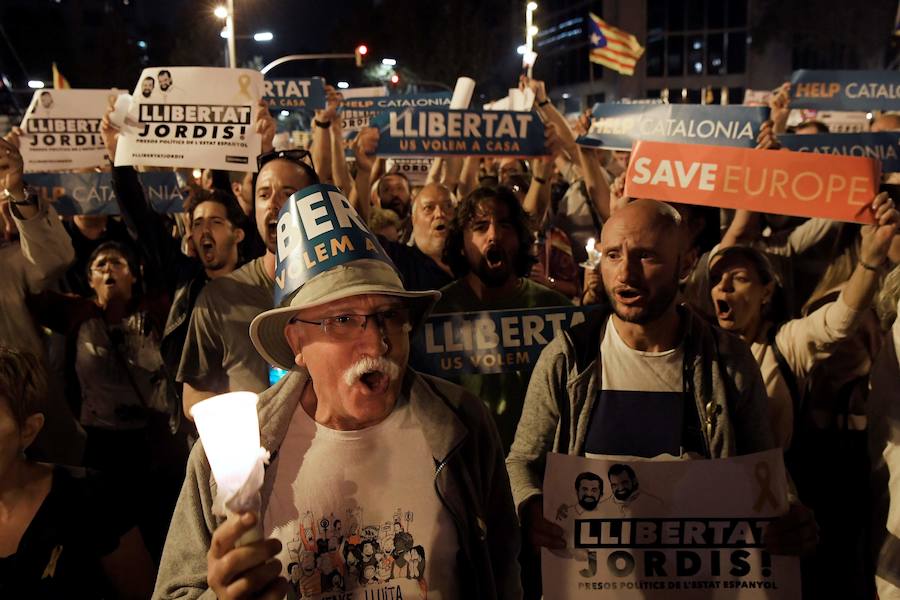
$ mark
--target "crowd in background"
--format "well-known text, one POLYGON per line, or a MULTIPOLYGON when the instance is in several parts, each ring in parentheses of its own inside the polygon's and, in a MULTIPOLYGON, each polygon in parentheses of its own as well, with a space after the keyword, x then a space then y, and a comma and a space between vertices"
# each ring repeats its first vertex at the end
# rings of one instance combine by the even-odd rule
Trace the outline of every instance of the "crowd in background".
MULTIPOLYGON (((436 314, 599 304, 676 296, 686 311, 727 333, 728 343, 745 344, 763 378, 773 439, 782 448, 796 494, 812 510, 819 528, 818 546, 803 557, 804 597, 875 598, 876 570, 883 599, 900 592, 899 498, 889 498, 890 462, 897 462, 900 241, 893 199, 882 193, 871 200, 877 224, 869 226, 679 204, 672 206, 682 224, 668 254, 623 247, 616 272, 584 267, 591 240, 602 240, 605 225, 618 211, 641 209, 623 194, 629 153, 583 148, 574 141, 589 125, 589 114, 566 118, 549 100, 541 81, 521 79, 535 93, 535 109, 547 126, 547 156, 535 158, 436 157, 425 185, 416 186, 374 153, 379 131, 365 128, 352 143, 353 157, 344 152, 339 93, 329 87, 327 107, 315 114, 311 148, 274 148, 275 121, 262 109, 254 127, 264 137, 257 173, 205 171, 197 181, 188 174, 183 214, 158 214, 151 209, 134 167, 110 167, 120 215, 57 217, 51 202, 30 195, 14 130, 0 142, 0 188, 8 191, 0 208, 0 593, 13 581, 27 581, 40 594, 64 590, 67 597, 149 597, 192 443, 197 439, 189 409, 199 401, 230 390, 265 391, 277 374, 248 341, 250 320, 273 304, 277 218, 288 196, 317 182, 338 186, 376 234, 410 290, 442 290, 436 314), (665 282, 654 276, 654 265, 677 261, 677 277, 665 282), (58 562, 34 561, 59 547, 58 562)), ((463 374, 456 381, 483 401, 493 414, 505 452, 523 451, 517 435, 532 372, 510 368, 495 374, 463 374)), ((791 106, 785 85, 771 99, 771 117, 757 140, 759 152, 777 152, 791 106)), ((871 130, 900 130, 900 114, 876 115, 871 130)), ((110 156, 114 156, 118 133, 106 118, 101 129, 110 156)), ((799 134, 828 130, 824 124, 810 120, 790 129, 799 134)))

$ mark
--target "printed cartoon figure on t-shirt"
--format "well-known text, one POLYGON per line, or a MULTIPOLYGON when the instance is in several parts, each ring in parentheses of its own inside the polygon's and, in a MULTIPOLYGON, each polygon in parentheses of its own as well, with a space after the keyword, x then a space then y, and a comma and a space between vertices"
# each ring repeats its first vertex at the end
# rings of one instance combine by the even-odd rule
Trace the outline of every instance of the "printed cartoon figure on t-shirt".
POLYGON ((425 578, 426 554, 423 544, 416 544, 413 527, 414 513, 397 508, 389 518, 378 523, 367 523, 363 516, 363 509, 358 507, 341 513, 331 512, 327 515, 316 515, 307 510, 296 523, 294 538, 287 546, 291 562, 287 568, 292 598, 321 600, 340 597, 338 593, 365 590, 365 595, 359 598, 401 598, 408 588, 399 586, 402 581, 414 582, 420 598, 427 598, 428 585, 425 578), (345 515, 345 519, 338 518, 338 514, 345 515))

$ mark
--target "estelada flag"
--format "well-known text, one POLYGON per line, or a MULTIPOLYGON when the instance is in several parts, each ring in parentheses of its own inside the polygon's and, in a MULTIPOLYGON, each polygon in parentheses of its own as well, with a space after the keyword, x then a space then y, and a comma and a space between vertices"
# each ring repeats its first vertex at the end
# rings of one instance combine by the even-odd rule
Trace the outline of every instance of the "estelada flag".
POLYGON ((589 55, 589 60, 626 75, 633 75, 636 63, 644 53, 644 49, 637 40, 635 36, 610 25, 593 13, 589 13, 589 24, 588 29, 590 50, 589 55))
POLYGON ((53 89, 67 89, 72 88, 67 80, 59 71, 55 62, 53 62, 52 65, 53 89))

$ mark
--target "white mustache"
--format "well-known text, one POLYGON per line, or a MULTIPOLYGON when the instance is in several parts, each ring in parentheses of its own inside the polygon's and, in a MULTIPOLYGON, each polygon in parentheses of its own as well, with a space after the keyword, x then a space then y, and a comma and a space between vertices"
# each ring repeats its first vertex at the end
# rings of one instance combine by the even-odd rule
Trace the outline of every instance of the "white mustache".
POLYGON ((365 373, 375 371, 383 373, 391 382, 399 377, 400 367, 395 361, 384 357, 371 357, 365 356, 358 361, 352 366, 346 370, 343 376, 344 383, 349 387, 356 383, 365 373))

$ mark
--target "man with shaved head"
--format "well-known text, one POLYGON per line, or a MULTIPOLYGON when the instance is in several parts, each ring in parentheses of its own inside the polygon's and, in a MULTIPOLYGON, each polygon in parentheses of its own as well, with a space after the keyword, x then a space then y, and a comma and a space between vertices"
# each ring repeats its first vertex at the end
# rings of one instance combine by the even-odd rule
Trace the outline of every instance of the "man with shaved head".
MULTIPOLYGON (((590 457, 611 456, 718 458, 761 451, 775 447, 766 411, 766 394, 759 370, 747 346, 737 338, 712 327, 678 302, 678 283, 691 268, 683 253, 680 216, 670 205, 648 200, 636 200, 618 211, 605 223, 601 237, 601 273, 610 308, 595 311, 584 323, 556 337, 543 351, 531 377, 522 415, 507 462, 514 498, 523 526, 524 543, 553 548, 565 548, 562 529, 543 518, 542 482, 547 452, 554 452, 590 457)), ((769 537, 775 552, 800 549, 778 545, 778 534, 769 537)))

